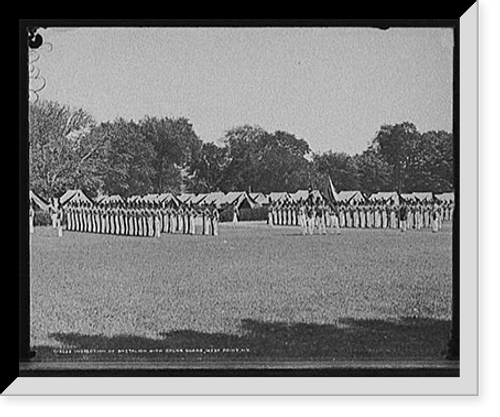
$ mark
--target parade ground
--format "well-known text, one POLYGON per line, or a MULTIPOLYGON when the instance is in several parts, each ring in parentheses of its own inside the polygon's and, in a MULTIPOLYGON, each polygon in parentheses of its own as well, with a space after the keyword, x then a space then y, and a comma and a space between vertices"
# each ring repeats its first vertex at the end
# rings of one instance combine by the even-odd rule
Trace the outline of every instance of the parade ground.
POLYGON ((303 236, 299 227, 284 226, 272 228, 261 222, 221 223, 218 236, 163 234, 158 238, 66 232, 59 239, 56 230, 49 227, 38 227, 30 237, 31 347, 38 353, 34 360, 181 360, 192 358, 214 360, 298 357, 305 359, 441 358, 445 349, 451 326, 452 272, 452 227, 448 221, 439 233, 432 233, 429 229, 402 231, 389 229, 342 229, 340 234, 303 236))

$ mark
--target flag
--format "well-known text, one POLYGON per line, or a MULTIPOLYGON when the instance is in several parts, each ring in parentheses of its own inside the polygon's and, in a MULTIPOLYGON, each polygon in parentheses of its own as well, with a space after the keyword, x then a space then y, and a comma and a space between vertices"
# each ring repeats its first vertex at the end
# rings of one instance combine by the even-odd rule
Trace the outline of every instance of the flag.
POLYGON ((330 176, 329 177, 329 182, 327 190, 327 195, 329 201, 334 202, 338 201, 338 193, 337 193, 330 176))

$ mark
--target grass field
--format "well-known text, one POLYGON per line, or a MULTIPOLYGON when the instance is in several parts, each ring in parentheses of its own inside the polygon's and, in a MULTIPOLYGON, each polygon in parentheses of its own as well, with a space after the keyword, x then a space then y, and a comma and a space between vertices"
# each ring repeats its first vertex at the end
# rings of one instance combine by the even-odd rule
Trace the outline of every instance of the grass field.
POLYGON ((207 358, 309 357, 314 358, 435 358, 441 356, 448 340, 451 323, 452 235, 449 223, 438 235, 427 231, 362 230, 344 229, 340 235, 302 236, 298 227, 268 227, 261 223, 220 224, 220 236, 162 235, 160 239, 76 233, 67 232, 60 239, 52 228, 39 227, 30 239, 31 319, 31 343, 41 360, 62 360, 66 358, 120 360, 183 358, 193 356, 207 358))

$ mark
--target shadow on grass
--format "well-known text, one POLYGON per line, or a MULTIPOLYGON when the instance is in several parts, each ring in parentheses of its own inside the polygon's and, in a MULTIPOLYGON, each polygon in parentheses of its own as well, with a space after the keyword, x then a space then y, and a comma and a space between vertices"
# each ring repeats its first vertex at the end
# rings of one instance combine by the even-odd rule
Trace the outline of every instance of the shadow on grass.
POLYGON ((379 360, 434 359, 443 359, 451 328, 451 322, 445 320, 414 318, 404 318, 397 320, 369 320, 343 319, 334 324, 327 325, 304 323, 265 322, 247 319, 242 321, 239 334, 209 333, 186 330, 174 331, 160 334, 158 339, 129 335, 106 336, 102 335, 88 335, 76 333, 54 333, 49 336, 67 348, 56 348, 49 346, 35 346, 36 360, 44 361, 85 360, 93 361, 164 360, 204 359, 208 360, 309 359, 379 360))

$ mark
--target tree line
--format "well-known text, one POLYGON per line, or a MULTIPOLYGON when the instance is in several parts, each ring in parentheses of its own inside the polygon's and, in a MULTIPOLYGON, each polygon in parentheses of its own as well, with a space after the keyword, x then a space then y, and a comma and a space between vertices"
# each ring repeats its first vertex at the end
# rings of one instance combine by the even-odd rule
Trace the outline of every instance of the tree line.
POLYGON ((119 194, 125 197, 150 193, 179 192, 247 191, 258 192, 286 191, 291 192, 311 187, 318 189, 325 188, 329 175, 338 190, 360 190, 367 193, 396 190, 400 192, 431 191, 436 193, 453 191, 453 135, 444 131, 419 132, 414 124, 407 122, 394 125, 383 124, 365 151, 354 155, 332 151, 314 153, 306 140, 284 131, 268 132, 259 126, 241 125, 226 131, 219 144, 201 141, 187 117, 145 117, 137 122, 120 118, 110 122, 97 123, 91 115, 80 109, 75 110, 53 101, 40 101, 29 106, 29 185, 32 190, 46 197, 58 196, 68 189, 81 189, 93 196, 100 194, 119 194))

